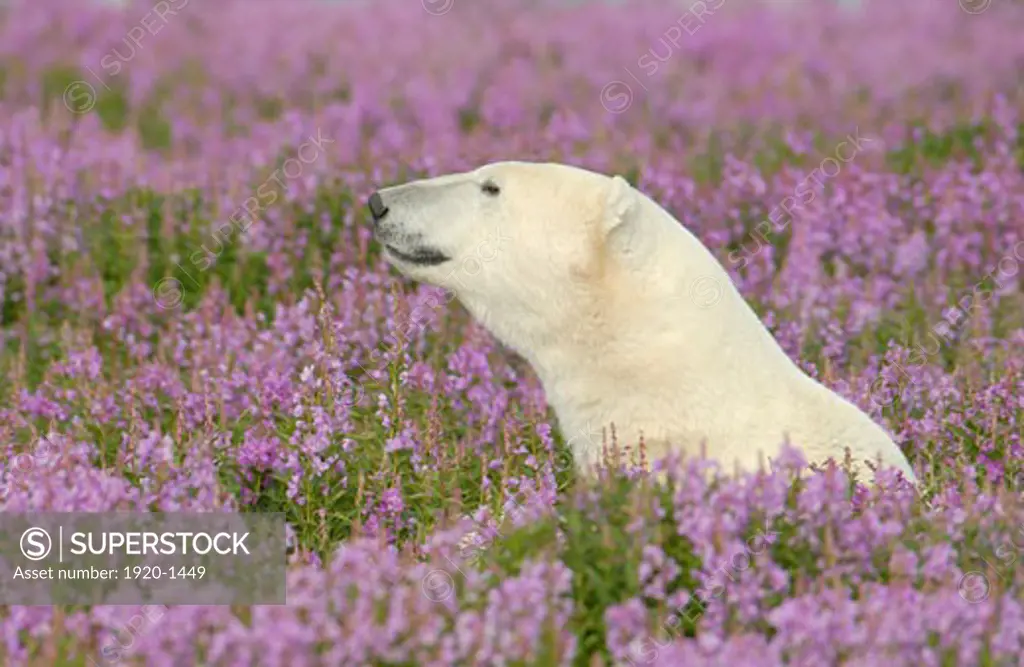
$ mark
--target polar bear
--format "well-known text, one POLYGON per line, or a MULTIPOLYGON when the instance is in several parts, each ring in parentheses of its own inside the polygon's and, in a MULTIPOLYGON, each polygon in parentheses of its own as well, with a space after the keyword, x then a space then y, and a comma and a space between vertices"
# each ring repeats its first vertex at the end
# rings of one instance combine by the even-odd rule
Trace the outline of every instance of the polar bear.
POLYGON ((771 336, 710 251, 676 219, 622 178, 555 163, 498 162, 467 172, 415 181, 375 191, 368 200, 375 235, 387 261, 408 278, 448 289, 497 339, 526 359, 536 371, 579 468, 599 463, 604 434, 613 429, 620 444, 644 443, 649 461, 674 453, 715 459, 726 472, 753 472, 769 464, 785 441, 802 450, 809 462, 843 461, 848 447, 861 481, 873 479, 864 462, 898 468, 910 481, 916 481, 912 467, 888 434, 858 408, 800 371, 771 336))

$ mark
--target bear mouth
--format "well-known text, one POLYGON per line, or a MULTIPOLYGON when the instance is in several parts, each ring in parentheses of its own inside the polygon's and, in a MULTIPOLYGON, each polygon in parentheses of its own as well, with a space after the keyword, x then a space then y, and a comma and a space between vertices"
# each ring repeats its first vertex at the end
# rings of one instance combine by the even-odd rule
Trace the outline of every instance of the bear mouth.
POLYGON ((403 252, 391 245, 384 245, 389 254, 404 263, 419 266, 436 266, 444 263, 450 261, 449 257, 443 253, 434 249, 426 248, 420 248, 410 253, 403 252))

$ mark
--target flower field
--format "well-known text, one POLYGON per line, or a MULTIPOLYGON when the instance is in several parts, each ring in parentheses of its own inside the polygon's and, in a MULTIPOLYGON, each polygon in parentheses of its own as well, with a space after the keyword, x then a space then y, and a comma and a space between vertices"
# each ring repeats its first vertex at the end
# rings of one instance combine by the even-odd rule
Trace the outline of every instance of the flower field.
MULTIPOLYGON (((285 606, 0 606, 0 665, 323 666, 482 665, 998 666, 1023 664, 1024 629, 1024 5, 1006 0, 865 0, 857 8, 813 1, 773 9, 749 0, 556 4, 539 1, 399 0, 333 5, 303 0, 145 0, 121 8, 75 0, 15 0, 0 7, 0 504, 3 512, 283 512, 293 532, 285 606), (365 200, 378 187, 509 159, 563 162, 625 177, 684 223, 714 253, 783 347, 807 372, 858 405, 892 433, 920 477, 920 490, 882 469, 873 480, 852 480, 841 466, 807 471, 798 451, 788 449, 761 474, 738 475, 698 459, 663 461, 665 485, 646 473, 643 443, 620 443, 605 433, 561 433, 530 365, 496 343, 447 292, 402 280, 384 261, 371 232, 365 200), (598 480, 577 476, 567 443, 577 437, 604 443, 609 464, 598 480)), ((713 308, 714 284, 691 294, 713 308)), ((455 267, 470 281, 481 264, 455 267)))

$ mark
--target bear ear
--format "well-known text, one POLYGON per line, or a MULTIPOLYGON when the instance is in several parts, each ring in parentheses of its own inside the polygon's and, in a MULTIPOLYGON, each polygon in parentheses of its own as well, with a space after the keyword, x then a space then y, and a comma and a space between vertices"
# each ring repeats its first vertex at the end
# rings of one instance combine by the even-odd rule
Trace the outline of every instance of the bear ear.
POLYGON ((637 193, 627 181, 621 175, 615 175, 610 181, 607 190, 603 223, 603 231, 607 235, 619 227, 630 218, 637 201, 637 193))

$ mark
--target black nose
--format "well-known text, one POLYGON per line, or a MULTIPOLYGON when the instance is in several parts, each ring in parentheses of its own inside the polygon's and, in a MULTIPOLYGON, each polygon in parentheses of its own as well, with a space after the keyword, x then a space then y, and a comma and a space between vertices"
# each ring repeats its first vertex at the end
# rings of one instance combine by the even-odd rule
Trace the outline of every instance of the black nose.
POLYGON ((375 192, 369 197, 368 206, 374 222, 376 223, 382 220, 388 213, 388 208, 385 206, 379 193, 375 192))

